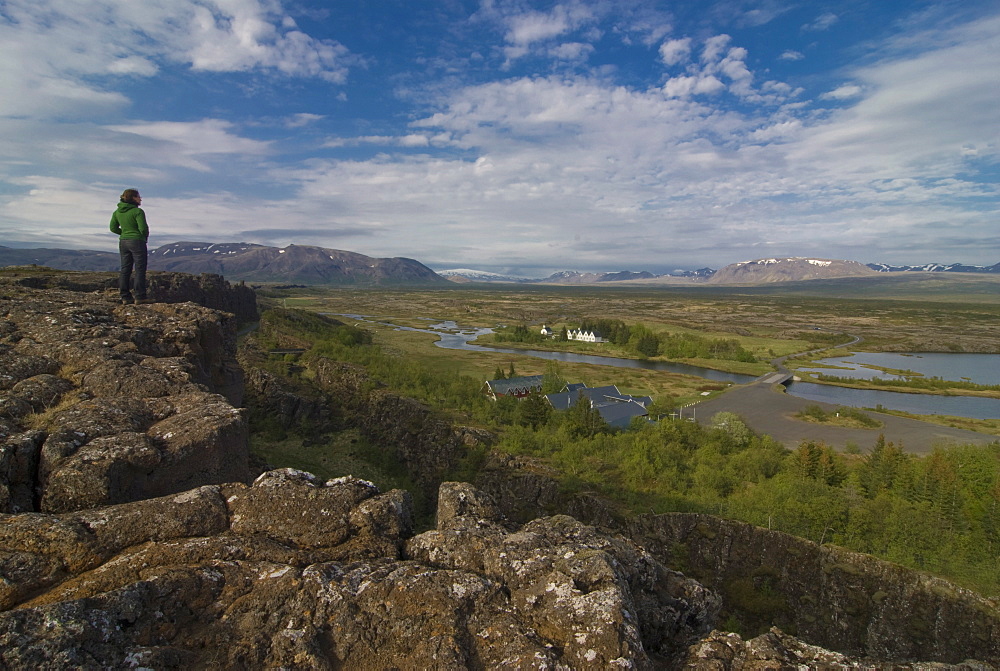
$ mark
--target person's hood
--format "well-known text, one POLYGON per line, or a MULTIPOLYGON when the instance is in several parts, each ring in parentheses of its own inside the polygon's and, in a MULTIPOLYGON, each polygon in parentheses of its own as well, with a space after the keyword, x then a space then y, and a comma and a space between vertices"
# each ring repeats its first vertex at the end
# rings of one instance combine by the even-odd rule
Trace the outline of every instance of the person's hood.
POLYGON ((136 204, 128 202, 119 202, 117 208, 117 212, 125 212, 129 210, 134 209, 138 207, 136 204))

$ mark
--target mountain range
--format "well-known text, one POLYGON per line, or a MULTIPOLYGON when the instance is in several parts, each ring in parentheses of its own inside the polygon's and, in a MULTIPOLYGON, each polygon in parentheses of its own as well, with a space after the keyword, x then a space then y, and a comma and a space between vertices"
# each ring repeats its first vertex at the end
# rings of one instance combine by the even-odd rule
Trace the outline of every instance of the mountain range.
MULTIPOLYGON (((394 285, 447 285, 447 281, 423 264, 408 258, 376 258, 352 252, 311 246, 293 245, 282 248, 246 243, 222 243, 177 242, 149 250, 148 269, 196 274, 205 273, 220 274, 230 281, 297 283, 301 284, 377 286, 394 285)), ((41 265, 60 269, 79 270, 116 271, 119 264, 118 254, 108 252, 49 249, 17 249, 0 246, 0 265, 41 265)))
MULTIPOLYGON (((433 270, 418 261, 407 258, 376 258, 353 252, 305 245, 291 245, 281 248, 249 243, 176 242, 149 251, 149 270, 221 274, 230 282, 287 283, 334 286, 445 286, 449 283, 521 283, 571 285, 629 282, 634 283, 684 282, 714 284, 754 284, 801 280, 873 276, 880 273, 919 272, 1000 273, 1000 263, 989 266, 931 263, 918 266, 896 266, 885 264, 863 264, 852 261, 792 257, 763 259, 732 264, 718 270, 706 267, 696 270, 679 270, 662 276, 646 271, 588 272, 560 271, 543 278, 528 278, 472 269, 433 270)), ((0 266, 32 264, 67 270, 94 271, 116 271, 119 264, 118 255, 112 252, 39 248, 29 249, 0 246, 0 266)))
POLYGON ((438 270, 438 274, 455 282, 497 282, 571 285, 629 281, 644 283, 663 281, 685 281, 712 284, 750 284, 868 276, 893 272, 949 272, 972 273, 1000 273, 1000 263, 989 266, 932 263, 918 266, 896 266, 885 264, 863 264, 852 261, 791 257, 753 260, 731 264, 718 270, 706 267, 695 270, 679 270, 666 274, 658 275, 645 271, 638 272, 628 271, 602 273, 569 271, 560 271, 543 278, 534 279, 469 269, 438 270))

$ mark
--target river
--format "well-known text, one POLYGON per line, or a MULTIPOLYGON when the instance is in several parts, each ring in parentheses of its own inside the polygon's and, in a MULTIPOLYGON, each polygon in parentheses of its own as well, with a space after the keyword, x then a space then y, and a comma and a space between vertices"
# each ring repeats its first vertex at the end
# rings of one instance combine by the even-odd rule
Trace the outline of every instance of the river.
MULTIPOLYGON (((1000 418, 1000 399, 969 396, 947 396, 860 389, 793 381, 787 385, 788 393, 797 397, 851 407, 872 408, 876 406, 918 414, 934 414, 981 419, 1000 418)), ((403 327, 385 322, 379 322, 400 330, 437 334, 436 346, 447 349, 508 353, 551 360, 626 368, 636 368, 686 374, 716 381, 747 384, 758 378, 752 376, 726 372, 678 363, 630 359, 538 350, 490 347, 472 344, 477 337, 494 332, 489 328, 465 328, 452 321, 444 321, 429 325, 425 328, 403 327)), ((970 355, 993 358, 987 360, 977 359, 979 365, 989 365, 990 370, 1000 370, 1000 354, 970 355)), ((919 359, 928 355, 914 355, 906 367, 913 370, 919 370, 919 359)), ((337 315, 363 321, 376 321, 371 317, 353 314, 337 315)), ((937 367, 943 363, 938 357, 964 356, 960 354, 939 354, 932 357, 937 367)), ((843 371, 826 369, 826 372, 839 374, 843 371)))

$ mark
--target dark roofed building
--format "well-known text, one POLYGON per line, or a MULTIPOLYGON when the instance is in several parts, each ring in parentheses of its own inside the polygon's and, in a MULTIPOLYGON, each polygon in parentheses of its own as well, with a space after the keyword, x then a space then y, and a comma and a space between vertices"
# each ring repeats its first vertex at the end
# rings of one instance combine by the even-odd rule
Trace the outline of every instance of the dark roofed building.
POLYGON ((635 397, 623 394, 614 385, 591 388, 582 383, 566 384, 562 392, 546 395, 546 399, 555 410, 567 410, 574 404, 583 400, 591 405, 609 425, 619 428, 627 428, 633 417, 648 416, 647 408, 652 402, 651 397, 635 397))
POLYGON ((490 396, 492 400, 496 400, 500 396, 513 396, 518 398, 522 398, 534 391, 541 392, 543 381, 543 375, 536 375, 534 376, 523 376, 505 379, 490 380, 485 383, 485 392, 490 396))

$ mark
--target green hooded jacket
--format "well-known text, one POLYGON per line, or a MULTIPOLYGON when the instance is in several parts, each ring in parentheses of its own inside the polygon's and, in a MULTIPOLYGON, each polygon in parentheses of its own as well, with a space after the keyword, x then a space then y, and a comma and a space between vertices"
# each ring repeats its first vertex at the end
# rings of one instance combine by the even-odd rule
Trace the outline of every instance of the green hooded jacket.
POLYGON ((133 203, 127 202, 119 202, 116 211, 112 214, 110 225, 111 232, 119 235, 121 239, 138 240, 148 240, 149 231, 143 210, 133 203))

